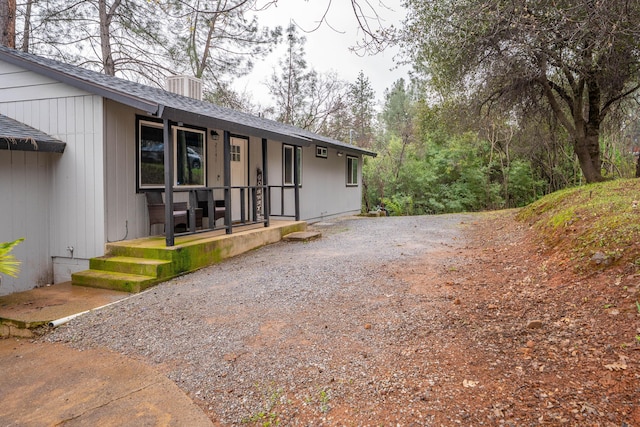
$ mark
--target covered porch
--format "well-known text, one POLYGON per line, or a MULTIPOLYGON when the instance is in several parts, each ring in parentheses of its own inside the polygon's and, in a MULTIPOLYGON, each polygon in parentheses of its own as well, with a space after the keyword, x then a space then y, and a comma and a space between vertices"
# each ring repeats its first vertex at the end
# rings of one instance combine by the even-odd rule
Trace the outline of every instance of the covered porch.
MULTIPOLYGON (((225 234, 233 234, 236 228, 257 225, 269 228, 272 215, 280 220, 300 221, 300 181, 301 147, 310 145, 311 140, 300 135, 276 133, 266 129, 244 124, 226 122, 219 119, 183 110, 164 108, 162 112, 162 166, 164 178, 162 187, 144 188, 140 179, 137 191, 147 193, 162 192, 164 216, 161 221, 164 225, 164 242, 166 247, 173 247, 183 237, 223 230, 225 234), (289 159, 282 161, 291 167, 288 171, 289 181, 273 185, 269 178, 269 145, 277 142, 290 144, 289 159), (189 158, 189 150, 205 157, 209 151, 215 156, 221 155, 222 163, 206 169, 197 161, 197 167, 204 170, 199 177, 194 179, 189 158), (187 125, 207 131, 194 142, 183 136, 189 131, 181 131, 187 125), (222 185, 210 185, 214 175, 219 179, 222 174, 222 185), (217 145, 218 129, 222 135, 222 148, 217 145), (176 229, 176 220, 183 221, 183 229, 176 229), (251 164, 246 160, 252 155, 251 164)), ((149 224, 153 224, 149 205, 149 224)))
POLYGON ((139 292, 149 287, 185 273, 218 263, 225 259, 281 240, 289 234, 306 231, 307 223, 303 221, 274 220, 267 226, 260 224, 248 225, 238 229, 231 235, 224 229, 193 233, 186 233, 173 237, 173 244, 168 246, 164 236, 154 236, 106 244, 105 255, 90 259, 90 269, 72 274, 72 283, 75 285, 131 292, 139 292))

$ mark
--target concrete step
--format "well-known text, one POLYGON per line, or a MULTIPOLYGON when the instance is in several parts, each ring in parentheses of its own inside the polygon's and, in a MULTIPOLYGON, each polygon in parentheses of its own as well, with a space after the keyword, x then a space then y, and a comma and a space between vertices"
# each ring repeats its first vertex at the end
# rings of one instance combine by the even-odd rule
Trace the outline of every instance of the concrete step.
POLYGON ((300 232, 295 232, 285 235, 282 239, 286 241, 298 241, 307 242, 321 237, 321 233, 316 231, 298 231, 300 232))
POLYGON ((72 281, 73 285, 115 290, 136 293, 141 291, 157 283, 162 280, 155 277, 143 275, 97 270, 87 270, 72 274, 72 281))
POLYGON ((116 256, 104 256, 90 259, 90 269, 148 276, 160 278, 171 276, 171 261, 165 260, 116 256))
POLYGON ((171 249, 166 247, 164 238, 156 237, 151 237, 139 244, 135 243, 142 241, 140 239, 131 243, 128 241, 112 243, 108 243, 106 246, 106 256, 116 256, 136 258, 141 258, 161 260, 171 260, 173 255, 171 249))

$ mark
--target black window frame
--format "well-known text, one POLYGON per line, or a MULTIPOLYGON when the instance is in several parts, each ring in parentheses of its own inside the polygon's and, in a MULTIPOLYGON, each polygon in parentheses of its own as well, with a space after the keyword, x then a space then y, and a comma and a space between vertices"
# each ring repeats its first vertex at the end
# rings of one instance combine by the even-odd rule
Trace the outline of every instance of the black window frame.
POLYGON ((324 146, 316 146, 316 157, 320 158, 324 158, 324 159, 328 158, 328 148, 324 146))
MULTIPOLYGON (((207 129, 202 127, 185 125, 172 122, 170 123, 172 135, 174 162, 174 177, 173 188, 198 188, 207 186, 207 173, 208 169, 207 154, 207 129), (177 146, 178 142, 177 136, 179 129, 202 134, 202 153, 196 151, 199 157, 200 169, 202 172, 202 184, 178 184, 177 146)), ((163 148, 161 154, 157 154, 158 159, 162 164, 161 172, 162 182, 155 184, 144 184, 142 181, 142 143, 141 138, 142 130, 142 126, 152 127, 161 130, 164 136, 164 129, 163 122, 158 120, 146 117, 136 116, 136 192, 152 191, 165 188, 164 181, 164 141, 162 141, 163 148)))

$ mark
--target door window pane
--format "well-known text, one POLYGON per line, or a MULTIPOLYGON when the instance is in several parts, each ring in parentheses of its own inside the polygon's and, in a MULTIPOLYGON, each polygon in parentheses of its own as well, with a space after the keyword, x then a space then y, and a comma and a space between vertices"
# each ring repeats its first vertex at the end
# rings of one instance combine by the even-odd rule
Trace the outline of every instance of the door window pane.
POLYGON ((234 162, 240 162, 241 160, 241 147, 238 145, 231 145, 231 161, 234 162))

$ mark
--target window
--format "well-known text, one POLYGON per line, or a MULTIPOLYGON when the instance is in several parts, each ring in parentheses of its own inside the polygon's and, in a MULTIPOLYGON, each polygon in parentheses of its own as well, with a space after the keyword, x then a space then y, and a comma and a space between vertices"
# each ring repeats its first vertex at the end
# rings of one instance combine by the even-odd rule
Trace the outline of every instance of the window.
POLYGON ((175 185, 180 186, 205 186, 205 176, 203 167, 205 148, 205 131, 178 127, 173 128, 174 150, 174 161, 175 159, 174 171, 175 185))
POLYGON ((163 128, 161 123, 144 122, 140 121, 138 130, 139 140, 139 188, 147 188, 162 187, 164 184, 164 151, 163 128))
MULTIPOLYGON (((283 185, 294 185, 294 147, 295 146, 283 145, 283 185)), ((302 159, 302 151, 301 147, 295 147, 297 149, 298 157, 298 182, 300 187, 302 183, 301 179, 302 159)))
MULTIPOLYGON (((174 186, 205 186, 206 159, 205 132, 201 130, 182 127, 173 127, 174 181, 174 186)), ((139 188, 159 188, 164 186, 164 152, 163 123, 146 121, 139 120, 138 125, 138 146, 139 150, 138 157, 139 161, 138 166, 139 188)))
POLYGON ((328 152, 327 147, 316 146, 316 157, 323 158, 327 158, 328 156, 328 152))
POLYGON ((347 186, 358 186, 358 157, 347 156, 347 186))

